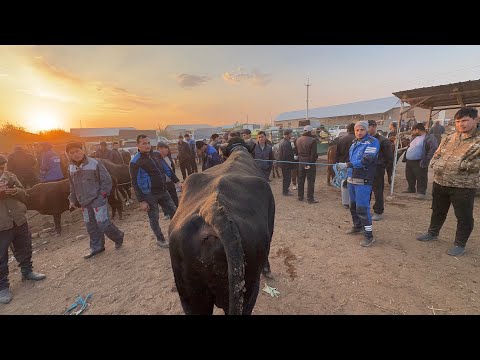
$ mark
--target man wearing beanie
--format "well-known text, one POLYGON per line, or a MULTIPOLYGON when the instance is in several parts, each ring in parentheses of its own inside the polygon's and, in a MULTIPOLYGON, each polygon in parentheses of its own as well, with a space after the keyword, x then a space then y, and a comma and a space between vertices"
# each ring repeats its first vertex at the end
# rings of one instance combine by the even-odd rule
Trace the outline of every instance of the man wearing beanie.
POLYGON ((358 121, 355 126, 355 139, 349 150, 349 163, 338 163, 338 169, 348 168, 347 177, 347 183, 350 199, 350 210, 353 222, 353 228, 346 233, 349 234, 355 234, 364 233, 364 239, 359 245, 366 247, 371 245, 374 241, 372 229, 372 221, 370 211, 370 196, 376 171, 376 166, 379 149, 379 144, 378 140, 368 134, 368 123, 365 121, 358 121))
POLYGON ((66 151, 70 160, 70 164, 68 169, 70 182, 70 194, 69 196, 70 208, 81 207, 86 227, 90 237, 90 252, 83 258, 88 259, 104 251, 105 249, 105 235, 115 243, 115 249, 119 249, 123 245, 124 234, 110 221, 108 210, 107 197, 110 193, 112 189, 112 179, 102 162, 87 156, 84 151, 81 143, 74 142, 66 145, 66 151))

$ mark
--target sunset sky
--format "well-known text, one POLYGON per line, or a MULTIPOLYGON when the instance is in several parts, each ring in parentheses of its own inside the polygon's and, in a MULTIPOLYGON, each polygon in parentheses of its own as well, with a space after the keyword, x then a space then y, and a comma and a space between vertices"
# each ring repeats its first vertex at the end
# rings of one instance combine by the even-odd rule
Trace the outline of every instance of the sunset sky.
POLYGON ((119 46, 42 46, 0 46, 0 123, 7 121, 21 125, 32 131, 55 128, 87 127, 105 127, 130 126, 139 129, 152 129, 169 124, 202 123, 217 125, 246 122, 264 124, 282 112, 304 109, 306 96, 305 83, 308 75, 311 83, 309 104, 310 108, 390 96, 395 91, 461 81, 480 79, 480 46, 261 46, 202 46, 119 46))

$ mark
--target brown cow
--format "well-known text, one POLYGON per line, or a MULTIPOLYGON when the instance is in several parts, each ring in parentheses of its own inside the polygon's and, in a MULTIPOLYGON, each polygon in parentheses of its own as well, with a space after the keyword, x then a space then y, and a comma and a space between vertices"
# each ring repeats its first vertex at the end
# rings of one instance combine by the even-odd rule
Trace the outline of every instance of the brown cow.
MULTIPOLYGON (((27 195, 26 205, 28 210, 35 210, 44 215, 52 215, 54 218, 55 229, 57 234, 61 234, 61 214, 69 209, 69 202, 68 197, 70 193, 70 183, 68 179, 59 181, 46 183, 40 183, 27 190, 26 189, 27 195)), ((122 219, 123 208, 122 203, 123 202, 118 199, 117 180, 112 176, 112 190, 108 198, 108 202, 112 208, 112 220, 118 210, 120 219, 122 219)))
MULTIPOLYGON (((328 148, 327 157, 327 164, 334 164, 335 162, 336 157, 337 145, 335 144, 328 148)), ((330 187, 331 183, 331 180, 334 178, 335 174, 334 169, 333 171, 333 166, 328 166, 327 169, 327 183, 330 187)))

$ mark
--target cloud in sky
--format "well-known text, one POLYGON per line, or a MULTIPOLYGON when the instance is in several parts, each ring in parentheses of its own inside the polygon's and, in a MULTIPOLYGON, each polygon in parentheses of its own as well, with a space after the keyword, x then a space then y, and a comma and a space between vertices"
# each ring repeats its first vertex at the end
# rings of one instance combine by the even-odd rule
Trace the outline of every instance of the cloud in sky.
MULTIPOLYGON (((136 94, 126 89, 97 80, 85 79, 70 71, 58 67, 49 62, 41 56, 37 56, 32 59, 31 65, 42 74, 66 84, 70 85, 72 91, 76 93, 80 92, 83 94, 82 98, 86 96, 91 99, 92 97, 97 100, 89 101, 98 104, 109 103, 108 107, 100 106, 99 110, 104 111, 112 110, 112 113, 115 109, 119 112, 126 111, 131 111, 130 107, 135 106, 139 106, 149 108, 153 108, 162 105, 151 98, 136 94)), ((80 102, 76 97, 69 95, 37 90, 18 90, 33 96, 45 97, 65 102, 80 102)))
POLYGON ((35 69, 39 70, 42 73, 55 78, 59 80, 67 81, 77 85, 81 85, 85 82, 81 78, 66 70, 59 68, 48 62, 41 56, 35 56, 31 63, 35 69))
POLYGON ((58 94, 37 89, 19 89, 16 91, 29 95, 37 97, 46 98, 55 100, 68 103, 80 103, 80 100, 78 98, 71 96, 58 94))
POLYGON ((190 88, 198 86, 212 79, 208 76, 196 75, 192 74, 182 73, 175 76, 178 84, 183 88, 190 88))
POLYGON ((266 74, 259 71, 255 69, 250 72, 246 71, 240 67, 236 71, 228 72, 224 72, 222 76, 225 81, 230 83, 235 84, 239 83, 243 81, 246 81, 253 85, 258 86, 265 86, 271 82, 271 78, 270 74, 266 74))

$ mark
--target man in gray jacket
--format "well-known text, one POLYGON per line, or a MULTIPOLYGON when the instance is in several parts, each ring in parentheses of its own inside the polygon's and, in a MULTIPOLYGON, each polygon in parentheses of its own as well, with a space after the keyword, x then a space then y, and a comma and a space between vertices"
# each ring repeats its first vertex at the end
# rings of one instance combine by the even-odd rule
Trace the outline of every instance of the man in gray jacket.
POLYGON ((115 249, 119 249, 123 245, 124 234, 110 221, 108 211, 107 197, 110 193, 112 189, 112 180, 104 165, 101 162, 87 156, 83 150, 81 143, 70 143, 66 145, 66 150, 71 162, 69 166, 70 190, 69 200, 70 202, 70 208, 81 207, 86 227, 90 237, 90 253, 84 256, 85 260, 105 251, 105 241, 104 234, 113 241, 115 242, 115 249))

